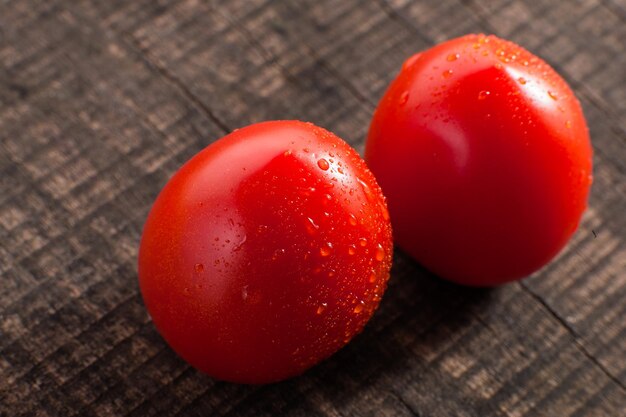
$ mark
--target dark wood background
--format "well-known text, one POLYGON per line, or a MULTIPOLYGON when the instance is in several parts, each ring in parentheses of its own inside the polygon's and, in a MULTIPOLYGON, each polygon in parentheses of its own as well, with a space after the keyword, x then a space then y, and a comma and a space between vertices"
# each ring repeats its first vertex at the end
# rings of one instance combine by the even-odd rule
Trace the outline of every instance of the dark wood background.
POLYGON ((142 415, 367 416, 626 416, 626 3, 622 0, 536 1, 484 0, 334 0, 189 0, 167 1, 143 0, 0 0, 0 415, 99 416, 142 415), (247 386, 218 382, 190 368, 168 348, 153 327, 139 296, 135 264, 142 224, 157 192, 185 160, 230 130, 259 120, 292 118, 308 120, 332 130, 361 151, 372 110, 405 57, 445 39, 477 31, 494 33, 517 42, 549 61, 570 83, 584 106, 593 139, 595 180, 588 210, 575 237, 557 260, 527 280, 492 290, 469 289, 442 282, 401 253, 397 253, 390 286, 381 307, 364 332, 338 354, 298 378, 269 386, 247 386))

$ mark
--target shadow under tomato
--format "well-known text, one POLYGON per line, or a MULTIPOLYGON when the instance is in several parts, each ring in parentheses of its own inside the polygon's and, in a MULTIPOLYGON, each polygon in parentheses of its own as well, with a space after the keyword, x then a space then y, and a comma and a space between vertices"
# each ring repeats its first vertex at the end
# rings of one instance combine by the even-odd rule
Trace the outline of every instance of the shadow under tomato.
POLYGON ((350 401, 358 397, 361 402, 364 396, 375 396, 383 391, 381 387, 400 384, 404 377, 407 383, 422 369, 426 369, 434 358, 439 355, 443 345, 454 344, 454 334, 468 325, 475 315, 488 308, 494 289, 464 287, 440 279, 419 265, 403 252, 396 251, 389 285, 379 309, 363 331, 345 347, 330 358, 298 377, 282 382, 263 386, 251 387, 242 400, 230 411, 236 416, 238 412, 247 413, 255 409, 255 415, 277 415, 296 410, 298 415, 319 415, 320 402, 325 402, 329 407, 342 410, 341 414, 350 413, 350 401))

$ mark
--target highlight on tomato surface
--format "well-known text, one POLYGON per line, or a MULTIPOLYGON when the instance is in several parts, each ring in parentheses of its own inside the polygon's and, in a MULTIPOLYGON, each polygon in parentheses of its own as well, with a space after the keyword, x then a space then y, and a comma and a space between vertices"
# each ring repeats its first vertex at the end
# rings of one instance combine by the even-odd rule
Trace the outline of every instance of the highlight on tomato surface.
POLYGON ((579 102, 564 80, 545 62, 514 43, 493 36, 468 35, 442 43, 409 58, 380 101, 372 120, 366 146, 365 158, 387 197, 396 243, 427 268, 444 278, 468 285, 491 286, 525 277, 545 265, 561 250, 577 228, 586 205, 592 178, 592 151, 586 123, 579 102))
POLYGON ((373 176, 357 153, 337 136, 313 124, 296 121, 275 121, 256 124, 238 130, 213 143, 191 159, 171 178, 155 201, 144 227, 138 262, 140 287, 147 308, 158 330, 174 350, 195 367, 218 379, 248 383, 267 383, 297 375, 335 352, 361 331, 378 306, 388 280, 392 254, 391 227, 384 197, 373 176))

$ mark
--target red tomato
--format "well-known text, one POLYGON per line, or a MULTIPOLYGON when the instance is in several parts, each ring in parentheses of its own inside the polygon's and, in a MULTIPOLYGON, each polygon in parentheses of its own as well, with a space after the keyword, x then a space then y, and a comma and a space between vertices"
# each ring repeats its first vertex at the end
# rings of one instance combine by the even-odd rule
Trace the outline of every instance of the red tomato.
POLYGON ((267 383, 296 375, 337 351, 362 329, 377 307, 388 281, 392 252, 391 228, 384 198, 373 176, 357 153, 337 136, 312 124, 295 121, 276 121, 257 124, 236 131, 207 147, 184 165, 171 179, 157 198, 145 224, 139 255, 139 280, 145 303, 157 328, 174 350, 195 367, 218 379, 248 383, 267 383))
POLYGON ((380 102, 371 123, 366 149, 366 161, 376 176, 387 198, 397 244, 426 267, 442 277, 467 285, 490 286, 524 277, 543 266, 561 250, 576 229, 585 208, 592 177, 592 153, 586 123, 579 103, 565 81, 546 63, 515 44, 492 36, 469 35, 440 44, 408 59, 380 102))

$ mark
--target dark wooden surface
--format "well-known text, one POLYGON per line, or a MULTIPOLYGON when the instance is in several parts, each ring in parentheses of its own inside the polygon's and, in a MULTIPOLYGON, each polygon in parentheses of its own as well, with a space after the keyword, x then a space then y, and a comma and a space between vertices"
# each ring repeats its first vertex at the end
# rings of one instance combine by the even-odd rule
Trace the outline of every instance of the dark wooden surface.
POLYGON ((280 0, 165 1, 145 0, 1 0, 0 5, 0 415, 99 416, 142 415, 367 416, 626 416, 626 4, 624 0, 536 1, 280 0), (489 291, 463 288, 438 280, 401 253, 397 253, 390 286, 380 309, 363 333, 338 354, 297 379, 261 387, 220 383, 191 369, 166 346, 150 322, 138 291, 135 262, 142 224, 154 197, 173 172, 189 157, 226 132, 258 120, 294 118, 308 120, 332 130, 361 150, 369 119, 378 99, 406 56, 447 38, 478 31, 494 33, 518 42, 548 60, 570 83, 583 104, 593 138, 595 182, 588 211, 575 237, 556 261, 527 280, 489 291))

